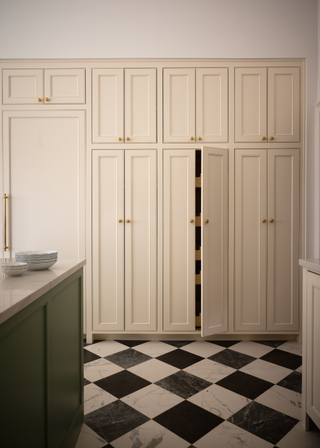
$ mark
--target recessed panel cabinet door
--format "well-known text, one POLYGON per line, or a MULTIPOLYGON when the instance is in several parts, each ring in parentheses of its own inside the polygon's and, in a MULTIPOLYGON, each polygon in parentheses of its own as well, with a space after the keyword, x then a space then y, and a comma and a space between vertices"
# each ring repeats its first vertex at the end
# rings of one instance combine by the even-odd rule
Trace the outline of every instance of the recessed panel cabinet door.
POLYGON ((228 149, 223 149, 203 147, 202 150, 201 191, 202 195, 201 216, 201 310, 201 324, 202 336, 206 336, 222 332, 227 330, 228 320, 227 306, 228 296, 228 261, 227 257, 228 249, 228 149))
POLYGON ((47 69, 44 71, 45 81, 45 91, 44 93, 45 99, 43 100, 49 104, 80 104, 85 103, 85 69, 47 69))
POLYGON ((38 98, 43 100, 43 70, 27 69, 3 69, 3 104, 34 104, 38 103, 38 98))
POLYGON ((164 331, 195 331, 195 326, 195 150, 164 150, 163 170, 163 289, 164 331))
POLYGON ((235 330, 266 331, 266 298, 267 264, 267 231, 268 227, 267 218, 267 150, 235 150, 235 276, 234 297, 235 319, 235 330))
POLYGON ((268 150, 268 283, 267 287, 268 295, 267 303, 268 309, 268 322, 267 329, 273 331, 299 330, 299 214, 299 149, 285 149, 283 150, 268 150))
POLYGON ((131 331, 156 330, 156 322, 157 284, 156 278, 157 260, 156 254, 157 240, 156 234, 157 220, 156 179, 157 175, 156 166, 156 150, 125 150, 125 157, 125 329, 131 331))
POLYGON ((124 200, 124 150, 93 150, 93 189, 92 196, 93 218, 93 250, 92 261, 93 283, 93 331, 104 330, 124 330, 124 200))

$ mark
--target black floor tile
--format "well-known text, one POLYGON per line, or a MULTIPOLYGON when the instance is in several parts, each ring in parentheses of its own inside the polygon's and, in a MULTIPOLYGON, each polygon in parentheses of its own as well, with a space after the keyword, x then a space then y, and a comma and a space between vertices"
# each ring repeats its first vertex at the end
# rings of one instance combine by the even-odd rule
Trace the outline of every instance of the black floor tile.
POLYGON ((216 384, 229 390, 239 394, 253 400, 263 393, 275 384, 269 382, 245 373, 237 371, 217 382, 216 384))
POLYGON ((223 347, 228 348, 236 344, 237 343, 239 343, 239 341, 217 341, 209 340, 211 341, 207 341, 207 342, 215 344, 223 347))
POLYGON ((153 420, 171 431, 188 442, 192 444, 210 431, 224 421, 223 419, 187 401, 183 401, 183 402, 154 418, 153 420))
POLYGON ((98 359, 101 358, 101 357, 85 349, 83 349, 84 357, 83 355, 84 363, 84 364, 98 359))
POLYGON ((271 443, 276 444, 298 423, 298 420, 260 404, 255 402, 252 402, 228 419, 228 421, 257 436, 271 443))
POLYGON ((106 356, 105 359, 125 369, 135 366, 150 359, 152 359, 151 357, 131 348, 128 348, 128 349, 121 351, 111 355, 106 356))
POLYGON ((145 343, 150 341, 144 340, 137 341, 129 340, 117 340, 114 342, 118 342, 125 345, 129 347, 132 347, 145 343))
POLYGON ((123 371, 99 380, 93 383, 108 392, 119 399, 134 392, 143 388, 151 384, 150 382, 126 370, 123 371))
POLYGON ((196 342, 194 341, 189 341, 191 340, 185 341, 172 341, 164 340, 160 342, 166 343, 173 346, 177 348, 180 348, 193 342, 196 342))
POLYGON ((228 349, 226 349, 222 351, 209 357, 208 359, 222 364, 235 369, 240 369, 250 363, 256 360, 254 357, 241 353, 228 349))
POLYGON ((258 340, 256 341, 252 341, 258 343, 274 348, 276 348, 288 341, 280 340, 282 341, 273 341, 275 340, 267 341, 262 341, 258 340))
POLYGON ((84 386, 85 386, 87 385, 92 383, 89 381, 85 378, 84 379, 84 386))
POLYGON ((173 366, 180 369, 183 369, 204 359, 204 358, 194 354, 187 352, 183 350, 177 349, 156 358, 157 359, 173 366))
POLYGON ((189 398, 199 392, 212 385, 212 383, 188 373, 189 372, 180 371, 155 383, 156 385, 161 387, 185 399, 189 398))
POLYGON ((302 357, 298 355, 283 351, 284 350, 275 349, 260 358, 261 359, 281 366, 287 368, 294 370, 301 366, 302 362, 302 357))
POLYGON ((278 385, 296 392, 301 393, 302 391, 302 374, 298 372, 292 372, 292 373, 278 383, 278 385))
POLYGON ((119 400, 97 410, 85 415, 84 422, 88 426, 107 442, 111 442, 148 421, 150 419, 131 407, 119 400))

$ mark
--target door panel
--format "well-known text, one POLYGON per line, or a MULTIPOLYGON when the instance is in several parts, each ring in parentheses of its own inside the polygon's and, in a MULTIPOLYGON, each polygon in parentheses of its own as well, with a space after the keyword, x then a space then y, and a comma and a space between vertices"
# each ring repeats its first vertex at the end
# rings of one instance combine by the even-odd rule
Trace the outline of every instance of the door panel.
POLYGON ((43 93, 43 70, 25 69, 3 69, 3 104, 39 104, 38 97, 44 102, 43 93))
POLYGON ((227 305, 228 297, 228 262, 227 258, 228 246, 228 149, 208 148, 204 147, 202 150, 202 183, 201 188, 202 192, 201 221, 202 236, 201 241, 201 301, 201 320, 202 337, 221 332, 227 331, 228 321, 227 305))
POLYGON ((163 284, 164 330, 183 331, 195 331, 195 222, 191 223, 191 220, 195 221, 195 150, 164 150, 163 183, 163 198, 164 202, 163 211, 164 246, 163 251, 163 284))
POLYGON ((45 97, 49 99, 48 104, 54 104, 58 103, 63 104, 78 104, 85 103, 85 69, 45 69, 45 97))

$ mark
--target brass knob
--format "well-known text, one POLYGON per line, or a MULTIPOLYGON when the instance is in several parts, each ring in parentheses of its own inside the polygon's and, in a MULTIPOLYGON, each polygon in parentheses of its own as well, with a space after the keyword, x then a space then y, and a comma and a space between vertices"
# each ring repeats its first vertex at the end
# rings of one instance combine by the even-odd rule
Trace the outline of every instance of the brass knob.
POLYGON ((194 220, 192 219, 191 218, 190 223, 194 223, 194 220))
POLYGON ((270 219, 270 223, 273 223, 274 221, 274 219, 270 219))
POLYGON ((266 137, 264 136, 263 135, 262 140, 266 140, 266 137))
POLYGON ((274 137, 272 136, 271 135, 270 140, 274 140, 274 137))
POLYGON ((119 219, 119 223, 122 223, 122 219, 119 219))
POLYGON ((49 98, 47 97, 45 97, 45 101, 49 101, 49 98))
POLYGON ((192 135, 190 139, 193 140, 194 140, 194 137, 192 135))
POLYGON ((265 223, 266 223, 266 219, 263 219, 262 222, 265 223))
POLYGON ((202 140, 202 137, 200 136, 199 135, 198 140, 202 140))
POLYGON ((122 137, 119 137, 118 140, 121 141, 122 141, 122 137))
POLYGON ((130 220, 128 219, 125 221, 128 223, 130 223, 130 220))
POLYGON ((41 98, 37 98, 37 101, 40 102, 42 101, 41 98))
POLYGON ((130 139, 130 137, 127 137, 126 140, 129 141, 130 139))
POLYGON ((208 223, 209 223, 209 220, 207 219, 203 222, 208 223))

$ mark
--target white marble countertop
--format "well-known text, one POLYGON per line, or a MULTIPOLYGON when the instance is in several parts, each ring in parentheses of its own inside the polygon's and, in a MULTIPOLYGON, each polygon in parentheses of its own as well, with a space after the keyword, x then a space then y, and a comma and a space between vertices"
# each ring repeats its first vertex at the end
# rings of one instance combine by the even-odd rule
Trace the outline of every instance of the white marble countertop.
MULTIPOLYGON (((0 270, 0 324, 8 319, 63 281, 86 264, 86 259, 75 259, 73 260, 58 260, 57 263, 48 269, 40 271, 27 271, 20 276, 14 277, 7 276, 0 270)), ((6 262, 2 259, 0 259, 1 263, 6 262)), ((7 259, 7 261, 15 261, 7 259)))
POLYGON ((299 265, 303 267, 313 271, 317 273, 320 273, 320 259, 300 259, 299 261, 299 265))

